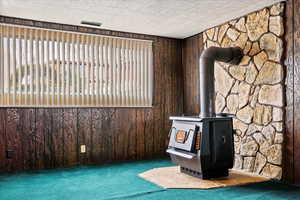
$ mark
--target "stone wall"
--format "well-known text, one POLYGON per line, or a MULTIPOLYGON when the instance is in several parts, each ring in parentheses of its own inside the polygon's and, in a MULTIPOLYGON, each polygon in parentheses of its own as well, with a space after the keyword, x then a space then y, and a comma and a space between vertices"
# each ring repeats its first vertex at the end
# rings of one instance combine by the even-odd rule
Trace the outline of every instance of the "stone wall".
POLYGON ((236 66, 229 65, 222 63, 216 63, 215 68, 216 102, 216 112, 230 113, 235 115, 234 126, 236 133, 234 136, 235 146, 235 168, 279 179, 281 178, 282 170, 283 116, 283 111, 284 101, 283 97, 284 75, 283 65, 281 63, 281 59, 283 51, 283 45, 282 36, 284 31, 282 13, 283 15, 284 4, 280 3, 230 22, 208 30, 203 35, 203 39, 205 48, 212 46, 224 47, 237 46, 241 48, 245 54, 240 65, 236 66))

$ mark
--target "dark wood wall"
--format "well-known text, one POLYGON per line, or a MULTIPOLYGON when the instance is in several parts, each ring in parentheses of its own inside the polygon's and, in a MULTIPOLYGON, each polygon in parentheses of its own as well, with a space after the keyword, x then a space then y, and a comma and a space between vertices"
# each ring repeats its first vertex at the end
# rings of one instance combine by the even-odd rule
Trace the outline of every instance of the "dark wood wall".
POLYGON ((292 183, 300 184, 300 0, 290 0, 286 2, 285 17, 285 50, 284 63, 286 67, 286 125, 285 138, 284 161, 284 168, 283 175, 285 181, 292 183))
POLYGON ((183 78, 183 89, 184 87, 183 94, 183 110, 184 114, 189 115, 198 115, 200 111, 199 96, 199 58, 204 48, 203 43, 203 38, 201 33, 185 39, 184 39, 182 43, 182 56, 183 78))
POLYGON ((132 160, 150 158, 164 155, 167 137, 170 125, 168 118, 171 115, 182 114, 183 97, 181 57, 181 40, 153 36, 96 29, 19 19, 0 16, 0 22, 26 25, 63 30, 125 37, 132 38, 153 40, 154 66, 154 104, 152 108, 34 108, 30 109, 10 108, 0 108, 0 171, 19 171, 33 169, 48 168, 86 164, 98 164, 123 160, 132 160), (6 150, 14 150, 13 159, 6 159, 6 150), (81 143, 87 146, 87 153, 83 154, 79 152, 81 143))

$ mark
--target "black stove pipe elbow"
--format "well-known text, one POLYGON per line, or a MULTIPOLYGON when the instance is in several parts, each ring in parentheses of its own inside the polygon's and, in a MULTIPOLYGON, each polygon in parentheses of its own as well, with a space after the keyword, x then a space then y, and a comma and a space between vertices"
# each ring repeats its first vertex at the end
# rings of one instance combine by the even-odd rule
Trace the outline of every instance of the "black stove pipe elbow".
POLYGON ((216 47, 209 47, 208 49, 204 50, 200 57, 199 64, 200 70, 200 117, 203 118, 216 117, 215 110, 215 96, 214 75, 214 62, 219 61, 235 65, 239 64, 243 56, 243 53, 241 49, 237 47, 224 48, 216 47))

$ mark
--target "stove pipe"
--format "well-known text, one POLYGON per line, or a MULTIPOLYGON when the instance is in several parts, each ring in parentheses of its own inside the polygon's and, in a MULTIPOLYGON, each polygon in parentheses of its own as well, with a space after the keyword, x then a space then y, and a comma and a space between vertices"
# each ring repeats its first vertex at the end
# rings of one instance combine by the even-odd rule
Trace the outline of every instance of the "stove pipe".
POLYGON ((199 64, 200 72, 200 117, 203 118, 216 117, 215 110, 215 96, 214 75, 214 62, 219 61, 235 65, 239 64, 243 56, 243 53, 241 49, 237 47, 228 48, 212 47, 207 48, 209 49, 204 50, 200 57, 199 64))

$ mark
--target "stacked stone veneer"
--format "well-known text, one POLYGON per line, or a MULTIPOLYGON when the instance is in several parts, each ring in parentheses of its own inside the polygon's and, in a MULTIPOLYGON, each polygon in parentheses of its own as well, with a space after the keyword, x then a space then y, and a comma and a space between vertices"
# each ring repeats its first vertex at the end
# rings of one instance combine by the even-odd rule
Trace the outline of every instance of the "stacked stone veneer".
POLYGON ((205 49, 211 46, 226 47, 237 46, 243 49, 244 56, 240 65, 234 66, 216 62, 215 69, 216 101, 216 111, 234 114, 236 117, 234 120, 234 128, 237 132, 234 136, 235 146, 235 168, 275 178, 281 178, 282 168, 283 118, 284 94, 283 96, 284 76, 283 66, 281 63, 281 59, 283 51, 283 42, 281 38, 283 34, 283 20, 282 16, 284 7, 283 2, 264 9, 241 18, 208 30, 203 35, 205 49))

